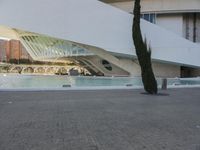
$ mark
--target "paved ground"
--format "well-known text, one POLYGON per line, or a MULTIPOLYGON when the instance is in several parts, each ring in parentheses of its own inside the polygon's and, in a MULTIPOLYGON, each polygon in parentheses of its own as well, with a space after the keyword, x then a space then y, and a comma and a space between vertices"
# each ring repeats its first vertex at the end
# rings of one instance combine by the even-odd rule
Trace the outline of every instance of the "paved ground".
POLYGON ((135 90, 80 91, 42 92, 0 92, 0 150, 200 150, 200 89, 175 89, 166 91, 170 96, 152 96, 141 94, 141 91, 135 90))

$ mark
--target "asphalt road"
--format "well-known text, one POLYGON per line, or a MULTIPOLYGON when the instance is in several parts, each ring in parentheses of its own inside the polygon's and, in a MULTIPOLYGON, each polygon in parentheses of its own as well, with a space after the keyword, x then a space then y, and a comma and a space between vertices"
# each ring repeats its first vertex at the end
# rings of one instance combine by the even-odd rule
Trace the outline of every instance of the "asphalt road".
POLYGON ((85 91, 65 91, 33 92, 0 92, 0 150, 200 150, 200 88, 194 89, 173 89, 163 92, 170 95, 165 95, 153 96, 142 94, 140 90, 129 90, 85 91))

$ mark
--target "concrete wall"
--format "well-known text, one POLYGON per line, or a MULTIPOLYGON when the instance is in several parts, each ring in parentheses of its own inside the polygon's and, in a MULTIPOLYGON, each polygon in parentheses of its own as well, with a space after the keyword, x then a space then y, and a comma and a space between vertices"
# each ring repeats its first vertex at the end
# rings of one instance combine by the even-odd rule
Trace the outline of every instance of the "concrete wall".
MULTIPOLYGON (((196 11, 200 12, 200 1, 198 0, 142 0, 141 2, 142 8, 142 12, 155 12, 160 13, 175 12, 190 12, 195 10, 196 11)), ((120 2, 112 3, 112 5, 128 12, 132 12, 133 8, 133 1, 129 1, 131 2, 120 2)))
POLYGON ((184 12, 188 11, 189 12, 194 10, 199 11, 200 11, 200 1, 198 0, 142 0, 142 11, 145 12, 168 12, 172 11, 177 12, 183 11, 184 12))
POLYGON ((111 63, 110 62, 110 66, 113 68, 110 70, 106 69, 105 67, 102 63, 103 60, 105 60, 97 56, 89 56, 85 58, 85 60, 86 58, 88 62, 94 66, 101 72, 106 76, 128 76, 130 75, 129 72, 128 72, 124 70, 122 69, 124 68, 119 68, 118 66, 111 63))
MULTIPOLYGON (((108 61, 117 67, 119 68, 114 69, 114 72, 109 72, 109 74, 108 73, 105 69, 104 71, 101 64, 100 66, 96 61, 97 60, 93 60, 94 64, 98 65, 98 68, 101 68, 101 70, 105 75, 114 75, 118 74, 122 75, 127 76, 127 71, 131 77, 132 76, 136 77, 141 76, 141 73, 139 64, 137 60, 138 59, 133 60, 125 58, 118 58, 108 53, 101 49, 99 49, 95 47, 87 47, 83 45, 81 46, 84 48, 86 48, 99 56, 99 58, 104 59, 108 61), (119 69, 120 68, 122 69, 119 69)), ((168 64, 163 63, 153 62, 152 64, 154 72, 157 77, 180 77, 180 66, 168 64)))
MULTIPOLYGON (((163 63, 153 62, 152 65, 154 73, 156 77, 165 77, 169 78, 180 77, 180 66, 167 64, 163 63)), ((136 77, 141 76, 140 66, 139 66, 137 61, 135 61, 135 62, 131 64, 132 68, 130 69, 130 73, 131 75, 136 77)))
POLYGON ((166 29, 171 31, 181 36, 183 36, 183 15, 181 14, 160 14, 162 15, 157 15, 156 22, 156 24, 160 26, 165 28, 166 29))
POLYGON ((157 77, 167 77, 169 78, 180 77, 180 66, 176 65, 173 65, 161 63, 155 63, 154 61, 153 65, 153 69, 156 76, 157 77))
MULTIPOLYGON (((96 56, 94 57, 88 57, 87 60, 91 62, 89 63, 95 64, 96 67, 106 76, 128 76, 139 77, 141 76, 141 72, 140 67, 137 61, 135 61, 127 59, 120 59, 120 63, 115 65, 113 63, 112 66, 112 71, 108 71, 102 64, 101 61, 102 59, 96 56), (118 67, 116 67, 120 64, 121 69, 118 67), (129 69, 129 71, 123 71, 126 70, 129 69), (124 67, 124 68, 121 67, 125 66, 124 67)), ((180 77, 180 66, 175 65, 171 65, 162 63, 153 62, 152 64, 154 72, 156 77, 164 77, 171 78, 180 77)))
POLYGON ((115 7, 120 8, 120 9, 125 11, 131 13, 133 12, 133 8, 134 4, 131 0, 131 2, 121 2, 111 3, 111 5, 115 7))
MULTIPOLYGON (((125 76, 129 75, 132 76, 137 77, 141 76, 141 72, 139 64, 137 60, 123 59, 118 59, 116 61, 114 57, 107 54, 104 58, 105 59, 112 63, 113 70, 111 71, 106 70, 102 64, 101 63, 101 59, 97 57, 92 57, 89 59, 94 64, 107 76, 125 76), (127 74, 128 73, 130 74, 127 74)), ((152 64, 154 72, 156 77, 167 77, 169 78, 180 77, 180 66, 176 65, 167 64, 163 63, 153 62, 152 64)), ((99 53, 102 57, 103 53, 104 52, 100 52, 99 53)))
POLYGON ((200 77, 200 69, 193 69, 192 72, 192 76, 195 77, 200 77))

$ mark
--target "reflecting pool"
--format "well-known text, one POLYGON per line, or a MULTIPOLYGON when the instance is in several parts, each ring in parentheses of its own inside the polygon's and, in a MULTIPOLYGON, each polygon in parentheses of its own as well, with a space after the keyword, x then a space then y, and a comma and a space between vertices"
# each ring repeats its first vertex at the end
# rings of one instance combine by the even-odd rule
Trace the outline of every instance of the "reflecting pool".
MULTIPOLYGON (((133 77, 135 78, 127 77, 83 77, 79 76, 75 77, 71 76, 61 76, 41 75, 24 75, 4 74, 0 74, 0 89, 19 89, 23 88, 27 89, 34 88, 46 88, 44 89, 53 88, 63 88, 63 85, 69 85, 72 87, 123 87, 142 88, 142 83, 141 78, 133 77)), ((196 85, 200 85, 200 78, 189 78, 185 79, 175 78, 169 78, 168 81, 168 87, 189 86, 196 85)), ((157 79, 159 87, 161 87, 162 79, 159 78, 157 79)))

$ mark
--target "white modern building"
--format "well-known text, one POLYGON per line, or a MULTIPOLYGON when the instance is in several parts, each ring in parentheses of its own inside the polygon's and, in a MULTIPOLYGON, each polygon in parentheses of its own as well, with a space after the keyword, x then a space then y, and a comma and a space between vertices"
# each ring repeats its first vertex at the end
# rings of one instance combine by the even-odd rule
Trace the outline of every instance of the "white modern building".
MULTIPOLYGON (((142 18, 143 18, 148 21, 164 28, 177 34, 178 35, 198 44, 200 44, 200 1, 198 0, 141 0, 141 6, 142 18)), ((134 4, 134 0, 101 0, 113 6, 125 11, 129 13, 133 13, 134 4)), ((190 68, 182 66, 181 68, 182 72, 182 76, 189 76, 191 75, 196 76, 200 75, 198 69, 190 68)))
MULTIPOLYGON (((84 67, 94 74, 110 76, 140 76, 140 68, 138 64, 134 46, 132 39, 132 25, 133 15, 131 14, 133 7, 133 1, 119 2, 112 0, 112 6, 108 4, 95 0, 59 0, 55 1, 49 0, 20 0, 2 0, 0 3, 0 36, 7 38, 20 40, 33 59, 43 61, 61 61, 69 60, 73 61, 79 65, 84 67), (126 10, 122 12, 119 8, 126 10)), ((181 68, 185 68, 182 71, 183 76, 199 75, 197 70, 200 66, 200 45, 193 42, 199 40, 199 36, 197 26, 199 14, 196 12, 195 16, 193 11, 197 12, 200 8, 199 1, 195 0, 191 1, 191 7, 186 0, 142 0, 142 10, 144 18, 151 21, 152 23, 144 20, 140 21, 144 39, 145 37, 152 49, 153 68, 157 77, 181 77, 181 68), (191 14, 185 14, 185 11, 192 12, 192 16, 196 18, 196 21, 184 19, 191 14), (190 29, 191 23, 195 23, 195 32, 191 33, 190 29), (185 37, 189 38, 194 40, 189 42, 185 37), (188 74, 188 67, 193 68, 188 74), (183 32, 186 27, 186 33, 183 32), (188 27, 183 26, 186 24, 188 27), (185 74, 183 72, 187 70, 185 74)))
MULTIPOLYGON (((144 19, 149 21, 176 33, 181 36, 194 42, 200 43, 200 1, 198 0, 189 0, 191 1, 185 0, 141 0, 142 10, 142 16, 144 19)), ((130 13, 132 13, 133 12, 134 0, 107 0, 107 2, 114 6, 130 13)))

